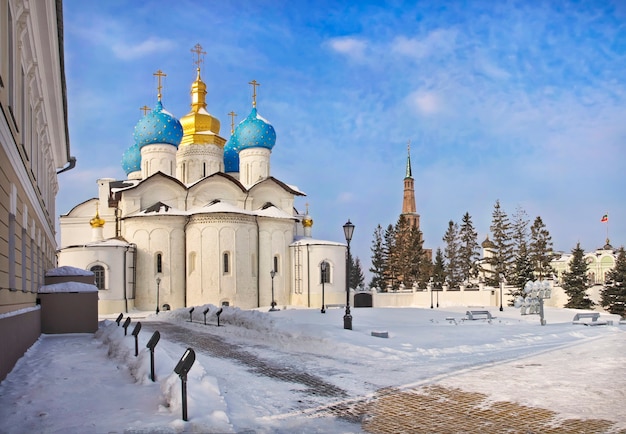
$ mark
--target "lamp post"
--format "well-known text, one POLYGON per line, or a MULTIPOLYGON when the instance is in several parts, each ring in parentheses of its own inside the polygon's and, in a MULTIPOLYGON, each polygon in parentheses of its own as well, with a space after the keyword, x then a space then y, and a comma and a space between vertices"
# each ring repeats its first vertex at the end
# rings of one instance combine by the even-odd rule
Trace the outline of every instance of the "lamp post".
POLYGON ((159 307, 159 293, 161 278, 157 276, 156 281, 157 288, 156 295, 156 314, 158 315, 160 310, 159 307))
POLYGON ((431 277, 428 284, 430 291, 430 295, 431 303, 430 308, 433 309, 433 278, 431 277))
POLYGON ((275 308, 276 303, 274 299, 274 278, 276 274, 276 272, 275 270, 271 270, 270 272, 271 280, 271 292, 272 296, 271 307, 269 310, 270 311, 274 311, 278 310, 275 308))
POLYGON ((506 280, 503 274, 500 274, 500 305, 499 310, 502 311, 503 311, 503 303, 502 299, 503 293, 503 288, 506 281, 506 280))
POLYGON ((349 301, 350 287, 349 283, 350 281, 350 266, 351 262, 350 249, 350 243, 354 230, 355 226, 348 220, 343 226, 344 233, 347 244, 346 271, 346 308, 344 318, 344 329, 352 330, 352 317, 350 313, 350 305, 349 301))
POLYGON ((323 261, 320 265, 321 270, 322 284, 322 302, 321 313, 325 313, 326 312, 325 307, 325 302, 324 298, 325 290, 325 282, 326 278, 327 266, 328 265, 326 261, 323 261))

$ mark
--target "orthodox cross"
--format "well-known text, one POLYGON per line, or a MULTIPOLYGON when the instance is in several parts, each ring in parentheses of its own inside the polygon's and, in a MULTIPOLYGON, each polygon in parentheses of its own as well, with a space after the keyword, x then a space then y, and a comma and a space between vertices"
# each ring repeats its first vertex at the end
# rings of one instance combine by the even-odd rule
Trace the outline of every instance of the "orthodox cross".
POLYGON ((248 84, 252 85, 253 89, 253 107, 256 107, 256 87, 261 85, 255 80, 253 80, 248 84))
POLYGON ((151 109, 146 105, 145 105, 139 109, 144 112, 144 117, 151 109))
POLYGON ((158 81, 158 87, 157 85, 158 93, 158 99, 160 102, 161 98, 161 91, 162 87, 161 80, 162 77, 164 77, 168 76, 159 69, 156 73, 152 74, 157 77, 158 81))
POLYGON ((310 214, 309 213, 309 204, 308 202, 305 204, 306 208, 306 215, 310 214))
POLYGON ((234 125, 235 121, 234 118, 238 115, 233 111, 227 114, 231 117, 231 136, 234 132, 234 125))
POLYGON ((204 60, 204 55, 206 55, 206 52, 202 50, 202 46, 198 43, 194 46, 194 48, 190 50, 191 52, 196 54, 198 58, 194 61, 194 65, 195 63, 198 71, 200 71, 200 67, 204 60))

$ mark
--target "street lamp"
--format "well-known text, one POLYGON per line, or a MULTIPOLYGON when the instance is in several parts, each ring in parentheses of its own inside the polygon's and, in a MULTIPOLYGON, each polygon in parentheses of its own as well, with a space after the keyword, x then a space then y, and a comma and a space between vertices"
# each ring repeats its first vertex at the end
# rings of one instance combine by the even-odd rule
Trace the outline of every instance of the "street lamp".
POLYGON ((346 309, 344 317, 344 329, 352 329, 352 317, 350 313, 350 306, 349 299, 350 289, 349 285, 350 279, 350 267, 351 263, 350 248, 350 241, 351 241, 355 226, 348 220, 343 226, 344 233, 347 244, 346 271, 346 309))
POLYGON ((433 309, 433 278, 431 277, 428 284, 430 290, 430 294, 431 302, 430 308, 433 309))
POLYGON ((161 279, 162 278, 158 277, 156 279, 157 288, 156 295, 156 314, 158 315, 160 310, 159 307, 159 291, 161 279))
POLYGON ((270 272, 271 280, 271 291, 272 295, 271 308, 270 307, 269 311, 274 311, 279 310, 275 308, 276 304, 275 300, 274 299, 274 278, 276 274, 276 272, 275 270, 271 270, 270 272))
POLYGON ((502 299, 503 293, 503 288, 506 281, 506 280, 503 274, 500 274, 500 305, 499 310, 502 311, 503 311, 503 303, 502 299))
POLYGON ((324 292, 325 294, 325 286, 324 288, 326 278, 327 266, 328 265, 326 261, 323 261, 320 265, 321 270, 322 284, 322 302, 321 313, 325 313, 326 312, 325 307, 324 292))

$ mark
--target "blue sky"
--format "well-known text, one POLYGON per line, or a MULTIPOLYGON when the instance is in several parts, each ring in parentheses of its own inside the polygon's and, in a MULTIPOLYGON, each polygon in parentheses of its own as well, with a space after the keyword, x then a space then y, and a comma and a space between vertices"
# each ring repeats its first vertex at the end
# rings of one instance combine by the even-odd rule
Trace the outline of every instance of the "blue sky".
POLYGON ((440 247, 449 220, 459 221, 469 211, 482 242, 488 232, 496 199, 511 217, 520 206, 532 220, 540 215, 551 233, 556 250, 570 251, 579 242, 586 251, 604 245, 607 227, 599 218, 609 212, 609 235, 614 246, 626 245, 626 4, 616 1, 451 1, 389 2, 285 1, 102 1, 64 0, 65 63, 67 78, 71 151, 78 159, 77 168, 61 175, 57 209, 60 215, 97 194, 96 180, 101 177, 126 178, 120 164, 122 154, 133 142, 133 128, 142 115, 139 107, 156 103, 156 69, 164 70, 163 106, 179 118, 190 111, 190 86, 195 77, 193 46, 199 42, 206 52, 201 76, 208 86, 207 110, 221 121, 221 136, 230 137, 230 111, 236 111, 239 122, 251 112, 251 79, 262 84, 257 90, 257 111, 276 128, 277 142, 272 154, 272 175, 308 193, 295 204, 301 211, 309 203, 316 238, 343 241, 342 226, 348 218, 357 226, 351 247, 368 269, 372 236, 376 225, 394 224, 401 210, 408 143, 410 139, 416 202, 427 249, 440 247))

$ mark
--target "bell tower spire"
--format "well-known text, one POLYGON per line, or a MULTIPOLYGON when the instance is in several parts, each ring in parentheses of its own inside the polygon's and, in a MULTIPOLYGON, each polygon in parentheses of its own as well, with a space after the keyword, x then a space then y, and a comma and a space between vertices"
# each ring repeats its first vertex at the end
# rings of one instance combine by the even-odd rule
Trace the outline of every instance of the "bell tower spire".
POLYGON ((404 180, 404 193, 402 209, 402 214, 407 220, 411 226, 419 229, 419 221, 420 217, 416 210, 414 187, 414 180, 412 176, 412 172, 410 156, 410 139, 407 145, 407 155, 406 174, 404 180))

